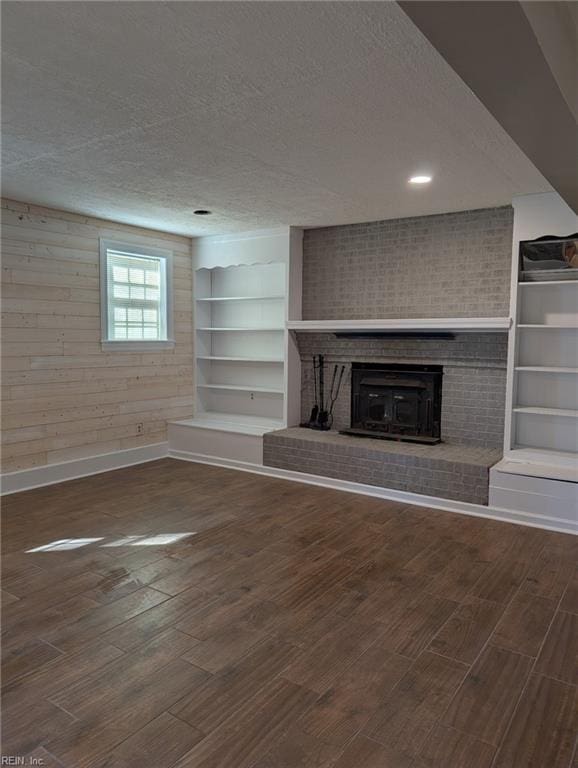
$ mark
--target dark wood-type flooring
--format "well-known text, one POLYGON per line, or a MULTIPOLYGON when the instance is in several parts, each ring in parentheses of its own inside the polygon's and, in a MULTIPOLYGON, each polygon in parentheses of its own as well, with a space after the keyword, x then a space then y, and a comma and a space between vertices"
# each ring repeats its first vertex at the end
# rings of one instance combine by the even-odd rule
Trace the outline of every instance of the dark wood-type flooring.
POLYGON ((501 768, 570 768, 574 759, 577 703, 578 594, 576 537, 421 508, 238 472, 168 459, 7 497, 3 506, 3 754, 39 758, 48 766, 75 768, 501 768), (194 534, 171 542, 169 534, 194 534), (27 551, 56 542, 51 550, 27 551))

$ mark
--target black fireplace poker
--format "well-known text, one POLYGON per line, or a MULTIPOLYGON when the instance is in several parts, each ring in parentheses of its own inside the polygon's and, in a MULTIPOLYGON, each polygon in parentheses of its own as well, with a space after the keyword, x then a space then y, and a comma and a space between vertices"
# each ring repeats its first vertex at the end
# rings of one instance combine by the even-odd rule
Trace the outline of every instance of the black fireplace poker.
POLYGON ((333 411, 341 386, 346 365, 342 365, 338 376, 339 365, 334 366, 330 391, 326 403, 325 392, 324 367, 324 355, 313 355, 313 364, 314 394, 315 398, 314 405, 311 412, 309 421, 301 426, 324 431, 330 430, 333 422, 333 411))

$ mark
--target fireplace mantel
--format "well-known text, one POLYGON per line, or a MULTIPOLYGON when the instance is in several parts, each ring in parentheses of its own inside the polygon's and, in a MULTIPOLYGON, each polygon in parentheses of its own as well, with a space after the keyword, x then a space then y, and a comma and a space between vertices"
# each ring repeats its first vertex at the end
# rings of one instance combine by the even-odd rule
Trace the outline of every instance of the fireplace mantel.
POLYGON ((287 329, 302 332, 326 332, 401 331, 444 331, 477 332, 483 331, 494 332, 507 332, 511 326, 511 317, 472 318, 439 318, 376 319, 334 320, 291 320, 287 322, 287 329))

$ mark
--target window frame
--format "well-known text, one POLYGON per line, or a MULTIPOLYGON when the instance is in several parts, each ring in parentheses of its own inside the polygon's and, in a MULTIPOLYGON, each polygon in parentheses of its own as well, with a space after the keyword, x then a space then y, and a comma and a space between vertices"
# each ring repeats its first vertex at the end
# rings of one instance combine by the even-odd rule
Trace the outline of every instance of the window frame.
POLYGON ((173 315, 173 251, 155 248, 125 241, 118 241, 101 238, 99 243, 100 255, 100 295, 101 325, 101 346, 103 350, 138 351, 171 348, 175 347, 173 315), (129 255, 158 258, 163 259, 165 263, 166 304, 166 339, 112 339, 109 335, 108 270, 108 250, 113 251, 125 252, 129 255))

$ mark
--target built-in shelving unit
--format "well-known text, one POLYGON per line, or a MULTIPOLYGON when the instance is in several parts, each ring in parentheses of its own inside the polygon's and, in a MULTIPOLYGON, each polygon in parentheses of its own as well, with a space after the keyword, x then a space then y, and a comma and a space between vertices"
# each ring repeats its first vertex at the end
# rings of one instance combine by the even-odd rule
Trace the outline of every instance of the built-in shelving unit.
POLYGON ((226 421, 232 416, 244 417, 249 421, 261 416, 274 421, 279 426, 284 425, 284 328, 286 309, 287 263, 282 258, 265 263, 237 264, 226 266, 202 267, 196 271, 195 286, 197 414, 216 413, 218 422, 226 421))
MULTIPOLYGON (((514 230, 512 260, 512 293, 511 310, 514 320, 509 339, 508 390, 504 459, 497 467, 492 482, 496 487, 496 493, 490 496, 495 504, 510 503, 524 505, 534 493, 543 496, 542 507, 547 504, 546 499, 561 492, 555 482, 578 481, 578 280, 569 272, 563 279, 548 273, 553 279, 545 279, 535 270, 532 281, 520 257, 520 243, 557 232, 562 238, 578 229, 577 217, 555 193, 521 196, 514 201, 514 230), (510 486, 506 476, 512 474, 528 478, 540 478, 542 485, 534 486, 529 479, 525 485, 521 479, 510 486)), ((539 509, 539 501, 531 499, 540 514, 555 510, 539 509)), ((553 505, 566 510, 566 501, 553 505)))
POLYGON ((237 235, 200 238, 193 242, 194 277, 195 377, 195 414, 193 419, 173 423, 169 428, 170 444, 191 452, 262 463, 262 436, 265 432, 282 428, 298 419, 300 363, 296 347, 286 328, 286 321, 300 316, 301 251, 302 231, 290 228, 237 235))
POLYGON ((555 460, 557 451, 578 454, 578 426, 575 421, 578 416, 578 281, 541 281, 519 283, 517 301, 517 338, 513 404, 513 450, 531 448, 541 451, 541 465, 549 457, 555 460))
POLYGON ((520 258, 520 243, 556 233, 562 238, 578 230, 578 220, 575 214, 555 192, 517 197, 513 200, 514 216, 511 309, 514 322, 509 335, 508 372, 504 458, 490 470, 490 506, 515 510, 530 515, 534 522, 576 532, 578 516, 577 488, 578 478, 578 282, 573 271, 528 274, 531 265, 520 258))

